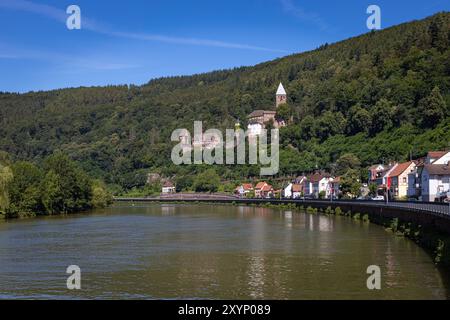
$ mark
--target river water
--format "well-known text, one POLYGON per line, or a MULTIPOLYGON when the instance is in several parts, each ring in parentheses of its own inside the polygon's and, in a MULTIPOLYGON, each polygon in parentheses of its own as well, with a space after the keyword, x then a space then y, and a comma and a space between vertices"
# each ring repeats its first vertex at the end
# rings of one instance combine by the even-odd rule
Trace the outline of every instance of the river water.
POLYGON ((436 268, 430 256, 412 241, 394 236, 379 226, 351 220, 345 217, 314 215, 287 210, 219 205, 189 205, 179 204, 121 203, 109 208, 88 213, 61 217, 48 217, 0 223, 0 298, 51 299, 297 299, 446 299, 448 295, 447 277, 436 268), (381 270, 381 290, 367 290, 366 281, 369 276, 366 272, 369 265, 378 265, 381 270), (66 269, 71 264, 81 268, 81 290, 68 290, 66 269))

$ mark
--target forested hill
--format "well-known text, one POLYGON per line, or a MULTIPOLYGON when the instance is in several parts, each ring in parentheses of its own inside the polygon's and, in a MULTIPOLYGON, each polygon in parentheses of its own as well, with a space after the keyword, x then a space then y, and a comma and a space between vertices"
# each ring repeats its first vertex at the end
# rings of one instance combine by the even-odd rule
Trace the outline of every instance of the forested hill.
MULTIPOLYGON (((124 188, 142 185, 148 172, 159 172, 167 176, 185 176, 204 168, 198 167, 177 167, 171 164, 170 153, 173 144, 169 141, 172 129, 184 127, 191 128, 194 120, 203 120, 205 127, 233 128, 237 118, 245 123, 246 115, 255 109, 274 108, 274 93, 280 80, 288 91, 289 109, 283 111, 293 115, 294 121, 282 131, 281 174, 294 174, 320 168, 331 169, 334 162, 343 154, 351 152, 358 156, 363 166, 380 161, 408 159, 411 150, 414 156, 423 156, 428 149, 449 148, 450 133, 450 13, 440 13, 423 20, 407 23, 380 31, 372 32, 331 45, 326 44, 314 51, 293 55, 251 67, 245 67, 190 76, 156 79, 143 86, 116 86, 66 89, 22 94, 0 93, 0 149, 9 152, 13 158, 39 161, 57 149, 64 151, 92 174, 124 188)), ((237 179, 258 173, 257 168, 243 166, 233 167, 216 167, 220 175, 228 180, 237 179)))

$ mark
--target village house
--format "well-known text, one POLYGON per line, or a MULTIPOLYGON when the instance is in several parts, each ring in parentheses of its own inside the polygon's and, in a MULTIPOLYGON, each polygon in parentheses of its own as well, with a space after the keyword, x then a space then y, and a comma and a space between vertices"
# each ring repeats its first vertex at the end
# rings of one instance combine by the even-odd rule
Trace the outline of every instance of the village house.
POLYGON ((298 184, 303 186, 304 187, 307 180, 307 177, 303 175, 304 176, 298 176, 298 177, 294 179, 294 184, 298 184))
POLYGON ((294 199, 301 198, 303 194, 303 186, 299 184, 293 184, 292 189, 292 198, 294 199))
POLYGON ((423 163, 421 164, 417 164, 414 170, 408 174, 408 187, 407 194, 408 198, 413 198, 417 199, 419 198, 421 193, 420 186, 421 174, 423 167, 423 163))
POLYGON ((307 189, 306 187, 307 191, 305 194, 313 195, 314 197, 318 198, 321 193, 325 193, 325 197, 329 197, 331 193, 330 182, 332 179, 328 175, 324 175, 319 173, 315 173, 308 178, 307 189))
POLYGON ((284 188, 283 195, 286 198, 292 198, 292 191, 293 183, 290 183, 284 188))
POLYGON ((250 183, 243 183, 243 184, 237 187, 236 186, 235 193, 236 194, 242 197, 246 197, 247 195, 248 194, 254 190, 253 187, 254 186, 250 183))
POLYGON ((174 184, 170 181, 165 181, 162 186, 162 193, 165 194, 175 193, 176 191, 174 184))
POLYGON ((284 190, 284 197, 286 198, 290 198, 294 199, 299 198, 302 196, 303 190, 303 186, 299 184, 291 183, 290 182, 284 190))
POLYGON ((446 164, 450 159, 450 151, 431 151, 427 153, 426 157, 416 160, 417 164, 415 170, 408 175, 408 197, 412 198, 421 199, 422 197, 422 173, 425 165, 430 164, 446 164))
POLYGON ((307 177, 304 182, 304 195, 312 195, 312 185, 310 179, 310 177, 307 177))
POLYGON ((445 192, 450 192, 450 166, 448 161, 446 164, 425 164, 422 171, 421 180, 421 193, 423 201, 430 201, 432 202, 439 198, 439 196, 445 192))
POLYGON ((449 161, 450 161, 450 151, 429 151, 427 155, 425 160, 425 164, 444 164, 449 161))
POLYGON ((335 177, 330 180, 331 187, 331 194, 332 196, 337 198, 339 197, 341 193, 340 188, 341 181, 341 177, 335 177))
POLYGON ((378 185, 377 181, 381 176, 382 172, 386 171, 385 170, 385 166, 381 164, 377 164, 370 167, 369 168, 369 177, 368 179, 369 183, 375 183, 378 185))
POLYGON ((389 173, 390 185, 390 192, 392 197, 399 199, 403 198, 408 196, 408 189, 409 185, 408 180, 409 175, 416 169, 416 164, 413 160, 408 162, 400 163, 396 165, 394 169, 389 173))
POLYGON ((259 182, 255 187, 255 197, 258 198, 268 198, 273 196, 273 187, 269 184, 265 182, 259 182))
POLYGON ((390 188, 390 181, 389 176, 393 170, 397 167, 398 164, 396 163, 392 164, 390 164, 385 166, 383 171, 379 172, 378 178, 376 179, 376 183, 379 187, 380 188, 390 188))
MULTIPOLYGON (((276 128, 280 128, 286 125, 284 121, 277 121, 275 117, 277 112, 273 110, 255 110, 247 117, 248 123, 248 128, 249 136, 254 136, 259 135, 268 123, 272 122, 275 129, 276 128)), ((282 104, 287 103, 287 94, 281 82, 276 93, 276 99, 275 108, 278 108, 282 104)))
POLYGON ((418 192, 423 201, 435 201, 445 192, 449 192, 450 188, 449 184, 450 178, 450 172, 449 168, 450 158, 450 151, 429 151, 425 159, 425 163, 418 168, 418 173, 420 173, 418 179, 417 187, 420 191, 418 192))

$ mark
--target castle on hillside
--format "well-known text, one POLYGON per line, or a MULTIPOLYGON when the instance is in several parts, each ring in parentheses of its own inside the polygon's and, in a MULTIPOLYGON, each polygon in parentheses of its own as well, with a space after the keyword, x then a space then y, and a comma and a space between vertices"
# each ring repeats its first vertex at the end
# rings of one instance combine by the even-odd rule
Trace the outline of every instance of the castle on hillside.
MULTIPOLYGON (((230 142, 224 142, 222 137, 211 134, 207 135, 202 132, 198 135, 191 136, 191 134, 187 131, 181 133, 178 137, 182 147, 183 152, 188 152, 196 148, 206 150, 211 150, 221 143, 224 143, 224 148, 234 148, 235 143, 240 144, 239 133, 236 133, 235 140, 230 142)), ((270 110, 255 110, 247 117, 248 121, 247 133, 248 137, 254 138, 259 135, 269 122, 273 122, 273 127, 278 129, 287 125, 284 121, 277 121, 275 117, 276 115, 276 111, 270 110)), ((281 105, 287 103, 287 95, 282 83, 280 83, 277 90, 275 107, 276 109, 281 105)), ((240 129, 239 121, 235 124, 235 129, 240 129)))
MULTIPOLYGON (((254 136, 261 134, 261 130, 264 129, 269 122, 273 122, 274 128, 280 128, 286 126, 286 123, 283 121, 277 121, 275 117, 276 115, 276 111, 270 110, 255 110, 247 117, 248 121, 248 128, 249 135, 254 136)), ((275 105, 276 109, 281 105, 287 103, 287 94, 281 82, 277 88, 276 97, 276 103, 275 105)))

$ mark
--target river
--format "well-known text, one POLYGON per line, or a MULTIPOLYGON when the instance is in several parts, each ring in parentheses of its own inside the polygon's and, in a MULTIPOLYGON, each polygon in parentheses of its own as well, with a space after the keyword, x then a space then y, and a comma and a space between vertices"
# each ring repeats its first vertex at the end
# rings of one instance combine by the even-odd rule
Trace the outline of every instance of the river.
POLYGON ((448 299, 447 277, 433 264, 432 259, 425 251, 410 240, 395 236, 379 226, 342 217, 315 215, 286 210, 227 205, 183 204, 118 203, 111 207, 84 214, 38 218, 0 223, 0 298, 7 299, 268 299, 448 299), (71 264, 81 268, 81 290, 68 290, 66 269, 71 264), (366 271, 371 264, 381 268, 381 290, 367 290, 366 281, 369 276, 366 271))

